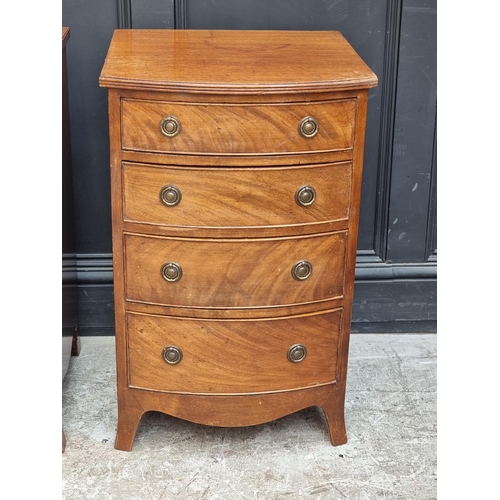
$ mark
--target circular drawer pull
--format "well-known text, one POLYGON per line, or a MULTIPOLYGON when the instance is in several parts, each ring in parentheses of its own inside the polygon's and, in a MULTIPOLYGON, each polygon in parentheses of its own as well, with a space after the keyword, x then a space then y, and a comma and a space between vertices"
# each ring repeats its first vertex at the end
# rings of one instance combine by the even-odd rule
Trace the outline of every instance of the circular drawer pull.
POLYGON ((165 116, 160 122, 160 130, 165 136, 170 137, 174 137, 180 134, 182 128, 179 119, 174 116, 165 116))
POLYGON ((162 265, 161 274, 164 279, 169 282, 176 282, 180 280, 183 274, 181 266, 174 262, 168 262, 162 265))
POLYGON ((307 350, 305 346, 301 344, 293 344, 288 350, 287 357, 290 362, 294 363, 298 363, 304 360, 307 354, 307 350))
POLYGON ((175 346, 168 346, 164 348, 162 352, 162 356, 165 362, 172 365, 178 364, 182 360, 183 356, 181 349, 175 346))
POLYGON ((160 194, 160 199, 163 204, 170 207, 178 205, 180 203, 182 196, 181 192, 176 186, 168 185, 170 186, 165 186, 161 189, 160 194))
POLYGON ((292 274, 293 278, 299 281, 303 281, 310 277, 312 273, 312 265, 309 261, 305 260, 301 260, 295 264, 292 268, 292 274))
POLYGON ((300 188, 296 191, 295 199, 297 204, 304 207, 312 205, 315 200, 316 196, 316 192, 314 188, 310 186, 304 186, 300 188))
POLYGON ((310 116, 306 116, 300 121, 299 125, 298 130, 301 136, 305 138, 310 138, 316 135, 319 129, 319 123, 314 117, 310 116))

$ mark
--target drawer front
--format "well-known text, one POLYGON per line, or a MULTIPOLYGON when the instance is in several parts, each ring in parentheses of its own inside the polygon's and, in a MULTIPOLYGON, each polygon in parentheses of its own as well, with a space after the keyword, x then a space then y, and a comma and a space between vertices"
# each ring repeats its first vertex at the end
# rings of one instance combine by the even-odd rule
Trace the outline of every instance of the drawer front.
MULTIPOLYGON (((207 154, 279 154, 320 151, 328 151, 353 147, 356 101, 352 99, 315 103, 258 105, 199 104, 189 104, 173 102, 122 99, 122 148, 128 150, 174 153, 207 154), (312 137, 303 137, 299 132, 299 123, 308 116, 314 117, 318 125, 317 133, 312 137), (174 136, 168 136, 161 132, 160 121, 171 116, 179 122, 170 121, 174 136)), ((165 132, 169 133, 168 125, 165 132)))
MULTIPOLYGON (((309 387, 334 381, 336 374, 340 323, 342 311, 338 310, 305 317, 291 317, 283 319, 242 321, 226 320, 192 320, 127 313, 129 385, 153 390, 189 393, 243 393, 277 391, 309 387), (302 361, 292 362, 288 359, 289 349, 296 345, 304 346, 306 354, 302 361), (166 363, 164 356, 171 361, 166 363)), ((298 358, 304 351, 300 346, 292 350, 298 358)))
POLYGON ((142 222, 165 226, 206 227, 258 227, 308 224, 325 221, 344 220, 348 219, 351 187, 352 166, 350 162, 326 165, 288 168, 219 169, 209 168, 164 168, 128 163, 123 163, 124 207, 124 220, 134 222, 142 222))
POLYGON ((344 267, 347 232, 338 232, 317 236, 292 238, 215 240, 150 237, 125 234, 126 300, 171 306, 219 308, 265 307, 309 303, 342 296, 344 277, 344 267), (304 260, 309 261, 311 273, 307 278, 308 264, 300 264, 295 268, 296 278, 292 275, 293 267, 304 260))

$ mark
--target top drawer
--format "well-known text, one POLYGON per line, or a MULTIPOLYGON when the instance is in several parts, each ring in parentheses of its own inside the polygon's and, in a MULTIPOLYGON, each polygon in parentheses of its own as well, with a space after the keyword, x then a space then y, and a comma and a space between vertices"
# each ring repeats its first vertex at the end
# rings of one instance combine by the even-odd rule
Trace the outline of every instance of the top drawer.
POLYGON ((308 103, 256 104, 235 104, 201 103, 192 104, 175 102, 122 99, 122 148, 126 150, 173 153, 206 154, 237 154, 241 155, 262 154, 282 154, 339 150, 353 147, 356 99, 348 99, 308 103))

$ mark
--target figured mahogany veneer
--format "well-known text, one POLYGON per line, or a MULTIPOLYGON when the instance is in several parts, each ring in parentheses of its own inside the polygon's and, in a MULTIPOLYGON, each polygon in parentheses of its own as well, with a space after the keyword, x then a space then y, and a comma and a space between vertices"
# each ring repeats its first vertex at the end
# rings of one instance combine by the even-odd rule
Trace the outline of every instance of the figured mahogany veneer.
POLYGON ((310 406, 320 406, 326 414, 332 445, 345 444, 344 404, 355 264, 368 89, 377 85, 377 78, 338 32, 163 30, 115 30, 99 83, 109 89, 113 250, 118 400, 117 449, 131 450, 140 418, 147 411, 159 411, 198 423, 220 426, 245 426, 266 422, 310 406))
POLYGON ((321 301, 343 295, 346 239, 346 231, 294 238, 250 239, 208 239, 149 237, 127 233, 124 237, 125 261, 125 297, 130 301, 189 307, 222 308, 270 307, 280 305, 291 305, 321 301), (292 276, 293 265, 305 259, 311 262, 312 270, 311 276, 301 282, 292 276), (161 270, 163 265, 170 262, 180 265, 182 276, 177 282, 169 282, 162 277, 161 270))
POLYGON ((203 394, 228 394, 263 393, 305 388, 336 382, 336 372, 341 310, 320 314, 283 318, 252 320, 197 320, 127 313, 127 325, 129 352, 129 385, 133 387, 169 392, 203 394), (168 366, 159 355, 164 347, 170 345, 178 346, 183 352, 183 360, 177 366, 168 366), (287 350, 294 344, 305 344, 308 352, 304 361, 296 364, 288 361, 287 350), (324 335, 310 335, 316 331, 325 331, 324 335))
POLYGON ((145 164, 136 164, 123 162, 123 208, 125 221, 173 227, 191 227, 195 229, 226 229, 228 233, 236 228, 250 227, 271 229, 275 226, 305 226, 312 232, 317 232, 329 222, 343 221, 346 228, 349 213, 352 173, 352 162, 339 162, 334 164, 262 168, 198 168, 166 166, 162 168, 145 164), (161 202, 160 195, 162 188, 173 184, 181 191, 182 204, 167 206, 161 202), (312 204, 306 207, 298 205, 295 200, 296 193, 302 186, 311 186, 315 191, 316 198, 312 204), (232 179, 231 184, 227 183, 228 176, 232 179))
POLYGON ((158 101, 140 101, 124 99, 122 103, 122 147, 127 150, 206 154, 218 154, 231 155, 235 154, 282 153, 305 151, 326 151, 352 147, 354 131, 355 99, 299 104, 248 104, 242 105, 218 103, 203 104, 199 103, 191 104, 158 101), (158 134, 158 124, 164 116, 174 115, 182 125, 182 133, 170 139, 158 134), (317 134, 311 138, 304 138, 297 133, 301 119, 311 114, 322 124, 317 134))

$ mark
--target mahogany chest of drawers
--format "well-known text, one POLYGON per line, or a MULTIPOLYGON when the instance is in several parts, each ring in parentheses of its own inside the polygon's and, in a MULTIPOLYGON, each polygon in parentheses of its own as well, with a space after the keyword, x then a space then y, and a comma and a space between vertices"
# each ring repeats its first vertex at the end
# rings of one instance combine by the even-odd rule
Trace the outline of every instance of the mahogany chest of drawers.
POLYGON ((346 443, 344 407, 368 90, 377 85, 377 79, 339 32, 151 30, 116 30, 100 78, 100 86, 108 88, 109 106, 118 407, 117 449, 130 450, 142 415, 147 411, 159 411, 194 422, 217 426, 246 426, 266 422, 310 406, 323 408, 333 445, 346 443))

